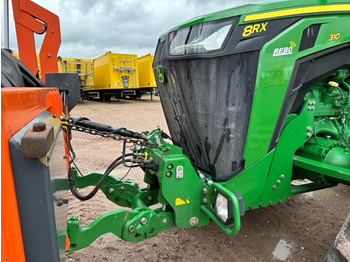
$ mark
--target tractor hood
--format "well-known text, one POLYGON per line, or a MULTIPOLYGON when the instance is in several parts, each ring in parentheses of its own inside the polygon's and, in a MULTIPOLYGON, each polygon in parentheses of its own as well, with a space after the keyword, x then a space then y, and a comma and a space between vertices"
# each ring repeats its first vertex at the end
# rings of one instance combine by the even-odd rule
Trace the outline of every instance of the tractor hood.
POLYGON ((255 2, 249 4, 238 6, 218 12, 196 17, 177 26, 165 33, 166 34, 172 31, 196 24, 206 22, 237 16, 240 16, 239 24, 244 23, 249 23, 253 21, 284 18, 299 15, 314 15, 321 12, 327 11, 341 12, 345 13, 349 11, 349 2, 342 0, 331 0, 327 1, 319 0, 310 0, 306 1, 302 0, 286 0, 282 1, 266 0, 261 1, 253 0, 243 1, 246 2, 255 2), (260 16, 255 16, 257 14, 260 16))

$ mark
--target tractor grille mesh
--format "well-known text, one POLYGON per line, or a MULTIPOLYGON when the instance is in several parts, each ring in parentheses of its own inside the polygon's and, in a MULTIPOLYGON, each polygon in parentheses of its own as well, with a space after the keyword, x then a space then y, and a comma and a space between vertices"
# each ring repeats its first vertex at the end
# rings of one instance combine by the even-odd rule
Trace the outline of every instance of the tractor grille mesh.
POLYGON ((208 173, 216 180, 227 180, 244 167, 243 154, 251 108, 256 76, 258 57, 258 52, 243 53, 211 58, 203 58, 176 60, 170 60, 159 54, 158 49, 155 58, 155 65, 162 65, 167 80, 163 83, 157 82, 164 112, 171 136, 176 143, 183 148, 185 154, 197 168, 208 173))

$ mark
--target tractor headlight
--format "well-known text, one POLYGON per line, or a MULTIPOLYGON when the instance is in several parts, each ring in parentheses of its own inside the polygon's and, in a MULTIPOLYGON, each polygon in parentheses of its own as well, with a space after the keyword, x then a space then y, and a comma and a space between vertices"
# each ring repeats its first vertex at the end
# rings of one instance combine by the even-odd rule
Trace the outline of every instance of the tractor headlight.
POLYGON ((233 215, 233 207, 231 199, 221 192, 217 190, 215 196, 215 200, 213 206, 215 213, 216 217, 224 224, 226 225, 233 224, 234 220, 233 215))
POLYGON ((169 38, 169 55, 201 54, 221 49, 229 33, 233 23, 233 19, 224 19, 210 22, 206 22, 193 25, 180 29, 174 31, 170 33, 169 38))

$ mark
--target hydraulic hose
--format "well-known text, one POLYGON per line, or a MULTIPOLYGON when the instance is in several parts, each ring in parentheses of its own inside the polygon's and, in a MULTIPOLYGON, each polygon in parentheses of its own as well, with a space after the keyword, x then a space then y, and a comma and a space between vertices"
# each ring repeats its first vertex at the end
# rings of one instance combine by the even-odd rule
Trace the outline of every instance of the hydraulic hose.
MULTIPOLYGON (((69 171, 69 178, 71 182, 69 186, 70 190, 74 196, 80 200, 85 201, 91 199, 97 192, 100 188, 102 184, 105 179, 111 172, 114 169, 118 166, 124 162, 120 160, 124 157, 122 156, 120 156, 109 165, 111 166, 108 167, 103 175, 92 191, 87 195, 84 196, 80 194, 80 193, 76 187, 73 178, 71 168, 69 171)), ((125 160, 123 161, 125 162, 133 162, 129 159, 125 160)))

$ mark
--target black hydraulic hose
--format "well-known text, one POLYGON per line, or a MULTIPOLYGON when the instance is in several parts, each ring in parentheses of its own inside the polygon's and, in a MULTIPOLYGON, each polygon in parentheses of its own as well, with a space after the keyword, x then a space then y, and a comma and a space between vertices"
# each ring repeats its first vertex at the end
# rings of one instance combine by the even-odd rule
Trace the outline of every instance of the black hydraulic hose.
POLYGON ((89 119, 85 118, 72 118, 72 122, 73 124, 78 126, 85 127, 93 129, 104 132, 107 132, 137 139, 143 139, 146 137, 143 137, 141 133, 135 132, 132 131, 125 128, 122 128, 103 124, 96 122, 90 121, 89 119))
MULTIPOLYGON (((97 192, 100 188, 102 184, 105 179, 111 172, 111 171, 119 165, 123 163, 123 161, 119 161, 123 157, 121 156, 118 161, 116 161, 118 158, 114 161, 111 164, 107 169, 95 187, 89 194, 84 196, 80 194, 80 193, 76 187, 74 182, 73 182, 74 180, 71 173, 73 171, 69 170, 69 178, 73 183, 70 183, 70 189, 73 195, 80 200, 85 201, 91 199, 97 192)), ((131 160, 127 159, 129 160, 124 160, 127 162, 131 162, 131 160)))
MULTIPOLYGON (((122 157, 121 155, 122 159, 122 162, 125 167, 136 167, 134 166, 128 166, 125 161, 125 156, 131 155, 129 154, 125 154, 126 148, 126 141, 124 140, 123 144, 122 157)), ((132 153, 131 154, 132 156, 132 153)))
MULTIPOLYGON (((134 154, 132 153, 127 153, 129 154, 124 154, 113 161, 108 167, 105 172, 110 172, 117 166, 115 166, 117 162, 121 160, 122 159, 123 159, 128 156, 132 156, 134 154)), ((123 163, 125 160, 122 161, 122 162, 123 163)))

